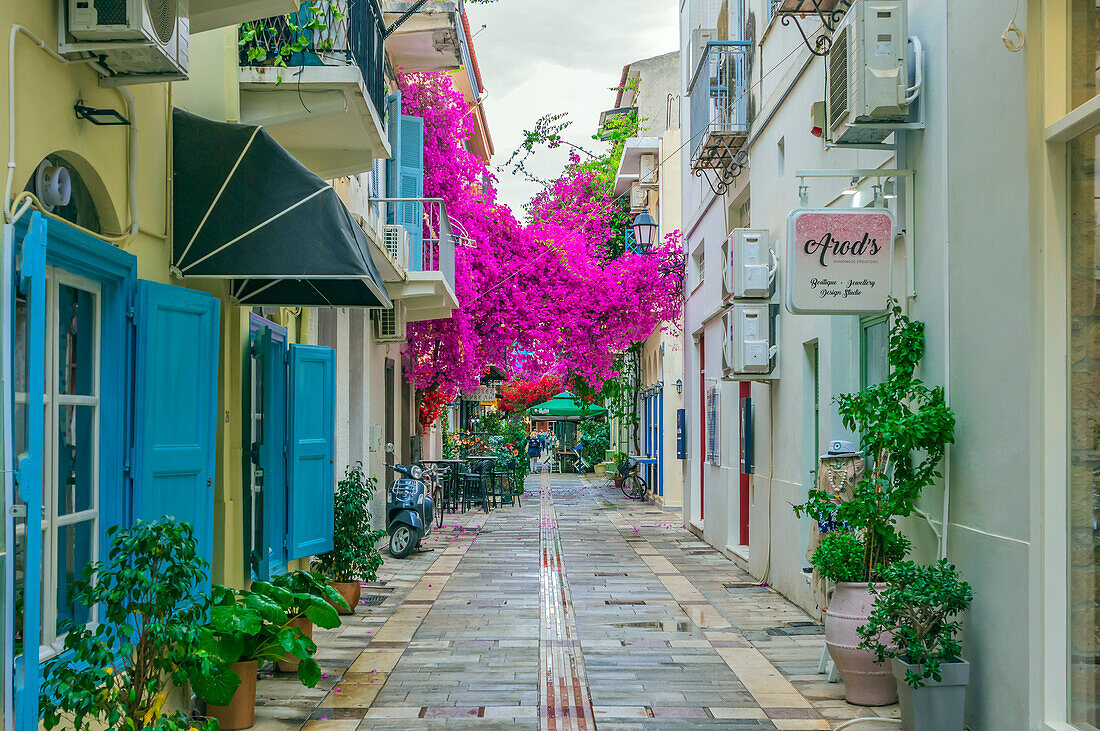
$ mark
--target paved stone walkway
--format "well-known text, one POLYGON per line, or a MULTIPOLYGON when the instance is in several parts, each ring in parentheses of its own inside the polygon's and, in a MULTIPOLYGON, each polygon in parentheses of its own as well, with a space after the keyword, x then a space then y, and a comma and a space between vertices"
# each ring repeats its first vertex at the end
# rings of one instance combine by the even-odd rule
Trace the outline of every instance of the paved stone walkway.
MULTIPOLYGON (((428 539, 433 550, 399 561, 388 557, 378 583, 365 585, 363 603, 339 630, 315 633, 325 677, 316 689, 303 689, 293 676, 264 673, 258 688, 257 726, 261 731, 462 728, 493 729, 684 729, 702 726, 729 729, 826 730, 855 716, 897 716, 896 708, 862 709, 843 702, 843 687, 816 673, 823 643, 820 626, 779 595, 761 586, 718 552, 680 527, 680 515, 628 500, 602 483, 570 475, 530 476, 522 507, 447 517, 446 526, 428 539)), ((859 731, 873 731, 886 725, 866 724, 859 731)))

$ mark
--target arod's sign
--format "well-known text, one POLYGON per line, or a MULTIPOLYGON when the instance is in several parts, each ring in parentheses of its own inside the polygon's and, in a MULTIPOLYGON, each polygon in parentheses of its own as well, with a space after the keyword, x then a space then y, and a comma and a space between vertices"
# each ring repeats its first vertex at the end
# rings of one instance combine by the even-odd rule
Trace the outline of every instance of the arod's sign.
POLYGON ((794 314, 860 314, 884 312, 890 295, 895 222, 891 212, 881 209, 799 209, 791 212, 788 219, 788 245, 786 271, 786 306, 794 314))

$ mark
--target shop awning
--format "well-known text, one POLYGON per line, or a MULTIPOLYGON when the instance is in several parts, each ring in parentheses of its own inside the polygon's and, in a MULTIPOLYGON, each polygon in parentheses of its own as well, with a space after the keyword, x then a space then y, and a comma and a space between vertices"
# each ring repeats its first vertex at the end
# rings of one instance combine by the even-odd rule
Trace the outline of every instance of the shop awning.
POLYGON ((604 416, 607 412, 605 408, 594 404, 578 404, 571 392, 565 391, 546 401, 528 408, 527 413, 532 421, 577 421, 604 416))
POLYGON ((184 277, 232 279, 232 294, 241 305, 393 307, 380 276, 371 259, 365 235, 330 185, 307 169, 261 127, 215 122, 174 108, 173 113, 173 192, 174 198, 173 275, 184 277))

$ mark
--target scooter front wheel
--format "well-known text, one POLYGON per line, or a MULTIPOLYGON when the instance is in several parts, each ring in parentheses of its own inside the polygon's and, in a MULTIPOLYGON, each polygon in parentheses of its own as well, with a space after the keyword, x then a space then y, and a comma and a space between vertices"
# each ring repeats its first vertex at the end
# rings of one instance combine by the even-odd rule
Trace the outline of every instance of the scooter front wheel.
POLYGON ((402 559, 408 556, 415 548, 417 542, 412 528, 406 524, 402 524, 397 526, 391 534, 390 539, 390 552, 394 558, 402 559))

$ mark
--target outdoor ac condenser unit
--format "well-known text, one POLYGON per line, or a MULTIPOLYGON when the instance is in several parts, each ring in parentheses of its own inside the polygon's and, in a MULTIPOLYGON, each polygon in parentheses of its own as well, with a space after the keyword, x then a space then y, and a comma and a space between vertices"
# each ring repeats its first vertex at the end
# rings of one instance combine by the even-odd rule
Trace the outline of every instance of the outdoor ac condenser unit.
POLYGON ((408 266, 410 244, 408 230, 402 225, 388 224, 383 227, 383 241, 390 258, 401 268, 407 270, 408 266))
POLYGON ((647 207, 648 191, 638 182, 631 183, 630 198, 630 204, 631 212, 636 213, 647 207))
POLYGON ((406 340, 406 326, 404 306, 400 301, 394 301, 392 309, 379 309, 374 311, 375 339, 380 342, 400 342, 406 340))
POLYGON ((778 349, 775 340, 775 319, 778 313, 778 305, 763 303, 735 304, 723 317, 724 334, 723 351, 723 369, 736 380, 752 380, 756 377, 765 377, 773 372, 778 349))
POLYGON ((639 182, 643 187, 654 188, 658 186, 658 174, 657 155, 653 153, 645 153, 640 155, 639 160, 639 182))
POLYGON ((102 81, 102 85, 116 85, 177 80, 186 80, 189 67, 189 33, 188 0, 68 0, 68 33, 85 47, 89 46, 112 75, 102 81))
POLYGON ((691 31, 691 48, 692 54, 690 60, 689 78, 693 77, 706 50, 707 43, 719 41, 719 33, 717 28, 696 28, 691 31))
POLYGON ((857 127, 852 124, 880 122, 903 122, 908 114, 908 53, 907 8, 905 0, 858 0, 848 13, 840 28, 833 34, 833 42, 828 55, 826 93, 827 121, 833 142, 858 143, 880 143, 893 130, 871 126, 857 127))

